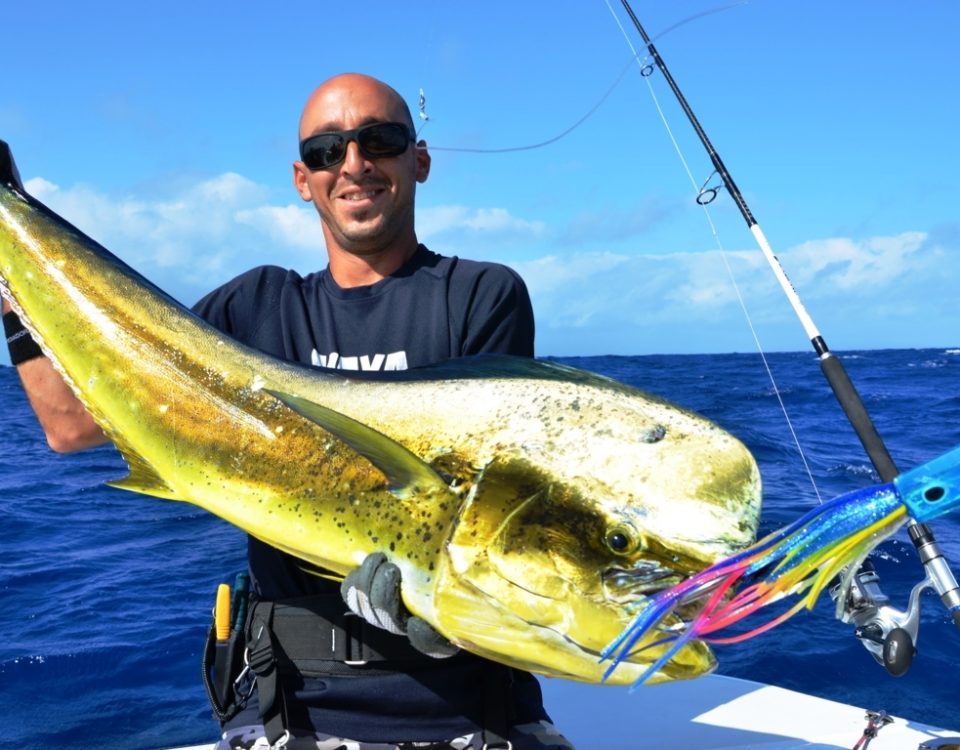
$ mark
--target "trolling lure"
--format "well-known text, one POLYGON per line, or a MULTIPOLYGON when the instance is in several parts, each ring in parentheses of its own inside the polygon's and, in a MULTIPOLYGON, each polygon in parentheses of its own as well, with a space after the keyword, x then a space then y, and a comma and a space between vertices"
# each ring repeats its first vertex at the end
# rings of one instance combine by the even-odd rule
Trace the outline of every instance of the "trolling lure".
MULTIPOLYGON (((623 660, 635 654, 635 645, 652 631, 660 630, 662 636, 639 650, 670 641, 671 647, 639 678, 638 685, 652 675, 693 638, 716 644, 740 642, 775 627, 803 608, 810 608, 830 581, 846 570, 841 588, 847 588, 857 567, 875 546, 901 528, 909 516, 923 523, 960 506, 960 446, 896 478, 891 482, 847 493, 810 511, 794 523, 771 534, 749 548, 653 596, 620 637, 605 650, 602 658, 611 660, 610 672, 623 660), (746 632, 723 637, 714 634, 737 623, 764 607, 793 596, 799 598, 784 611, 746 632), (667 617, 678 610, 692 607, 697 613, 681 626, 663 626, 667 617)), ((960 623, 960 604, 951 608, 956 622, 960 623)), ((837 598, 841 610, 846 596, 837 598)))
POLYGON ((611 670, 631 653, 643 636, 658 628, 663 636, 656 642, 673 644, 638 682, 643 682, 693 638, 721 644, 744 640, 772 628, 805 607, 811 607, 821 592, 839 575, 842 580, 836 595, 838 619, 858 622, 857 636, 891 674, 902 674, 909 665, 915 641, 919 588, 933 586, 960 628, 960 588, 925 522, 960 505, 960 447, 901 475, 840 360, 834 356, 804 306, 746 202, 628 1, 620 0, 644 42, 654 64, 643 68, 644 77, 659 69, 712 162, 715 171, 698 193, 697 203, 706 204, 716 196, 718 187, 706 187, 715 174, 719 177, 746 222, 817 353, 823 373, 884 484, 849 493, 816 508, 791 525, 772 534, 750 548, 654 596, 620 637, 603 652, 603 658, 612 660, 611 670), (870 594, 877 579, 866 557, 872 549, 906 524, 927 575, 913 592, 909 613, 902 613, 883 603, 887 598, 870 594), (715 634, 762 608, 791 596, 801 597, 785 611, 743 634, 722 637, 715 634), (904 659, 887 660, 886 649, 892 638, 904 638, 904 659), (688 620, 681 625, 663 626, 666 617, 675 612, 688 620), (899 623, 911 621, 913 632, 901 628, 899 623), (877 643, 882 644, 883 658, 879 655, 877 643))

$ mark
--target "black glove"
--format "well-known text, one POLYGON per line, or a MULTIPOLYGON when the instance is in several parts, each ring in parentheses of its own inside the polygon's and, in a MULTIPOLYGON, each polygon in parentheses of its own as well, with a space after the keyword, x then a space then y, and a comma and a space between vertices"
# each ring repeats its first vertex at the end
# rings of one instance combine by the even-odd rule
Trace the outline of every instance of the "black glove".
POLYGON ((429 656, 436 658, 448 658, 460 650, 440 634, 426 621, 410 614, 402 602, 400 589, 401 575, 398 567, 387 560, 384 553, 376 552, 367 556, 361 566, 346 576, 341 586, 341 594, 349 609, 371 624, 395 634, 406 634, 413 647, 429 656))

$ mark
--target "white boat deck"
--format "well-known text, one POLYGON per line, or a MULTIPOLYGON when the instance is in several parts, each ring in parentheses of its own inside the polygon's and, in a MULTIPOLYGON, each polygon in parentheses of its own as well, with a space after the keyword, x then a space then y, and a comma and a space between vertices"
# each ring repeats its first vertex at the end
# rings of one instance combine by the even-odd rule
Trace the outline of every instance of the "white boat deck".
MULTIPOLYGON (((679 682, 630 690, 542 679, 546 701, 555 720, 579 750, 730 750, 850 750, 860 739, 867 724, 866 710, 781 688, 723 676, 710 676, 687 682, 679 682), (586 706, 592 716, 589 733, 578 732, 575 725, 583 722, 564 722, 566 714, 582 714, 586 706)), ((896 717, 893 723, 885 726, 871 742, 868 750, 916 750, 923 743, 952 737, 956 750, 960 748, 960 732, 940 729, 896 717)), ((877 711, 883 706, 867 707, 877 711)))
MULTIPOLYGON (((861 738, 867 724, 865 708, 856 707, 781 688, 723 676, 709 676, 695 680, 641 688, 633 692, 623 688, 579 684, 565 681, 542 679, 545 701, 556 723, 579 750, 851 750, 861 738)), ((960 750, 960 731, 938 728, 895 716, 894 722, 883 727, 869 745, 869 750, 960 750)), ((214 745, 201 745, 176 750, 211 750, 214 745)), ((876 711, 883 706, 869 706, 876 711)))

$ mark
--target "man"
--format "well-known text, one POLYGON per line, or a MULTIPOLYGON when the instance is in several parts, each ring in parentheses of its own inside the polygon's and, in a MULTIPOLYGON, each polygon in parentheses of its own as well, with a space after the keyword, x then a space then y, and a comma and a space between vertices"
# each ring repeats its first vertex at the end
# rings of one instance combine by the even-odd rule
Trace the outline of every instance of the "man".
MULTIPOLYGON (((370 77, 346 73, 323 83, 306 102, 299 128, 301 160, 294 163, 294 183, 303 200, 313 203, 320 216, 329 259, 327 270, 304 277, 276 267, 256 267, 206 296, 194 309, 218 328, 250 345, 284 359, 343 369, 405 369, 459 356, 490 352, 533 356, 533 318, 523 281, 506 267, 437 256, 418 243, 414 225, 415 184, 427 180, 431 162, 424 143, 415 145, 413 123, 408 107, 394 89, 370 77)), ((398 569, 373 554, 342 586, 305 571, 295 559, 250 537, 249 558, 255 596, 248 628, 250 663, 257 676, 255 692, 238 713, 227 719, 219 748, 248 747, 259 737, 297 747, 385 750, 401 747, 465 748, 570 748, 544 713, 539 687, 533 676, 460 652, 401 606, 398 569), (364 658, 333 661, 311 654, 311 643, 353 641, 364 658), (360 618, 346 615, 342 595, 364 620, 378 627, 356 626, 360 618)), ((54 450, 72 450, 97 444, 105 439, 45 358, 33 356, 17 365, 29 396, 54 450)))

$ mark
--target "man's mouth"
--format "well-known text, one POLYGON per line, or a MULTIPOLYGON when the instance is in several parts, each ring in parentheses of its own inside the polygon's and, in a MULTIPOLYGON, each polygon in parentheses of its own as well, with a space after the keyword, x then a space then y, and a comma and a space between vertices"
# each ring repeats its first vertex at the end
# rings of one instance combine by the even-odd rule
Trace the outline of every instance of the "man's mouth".
POLYGON ((383 192, 383 188, 370 188, 372 189, 341 194, 340 198, 345 201, 350 202, 359 202, 369 200, 374 200, 377 196, 383 192))

